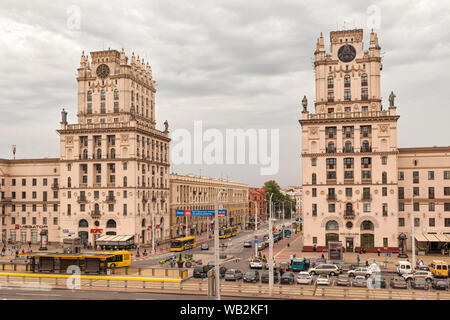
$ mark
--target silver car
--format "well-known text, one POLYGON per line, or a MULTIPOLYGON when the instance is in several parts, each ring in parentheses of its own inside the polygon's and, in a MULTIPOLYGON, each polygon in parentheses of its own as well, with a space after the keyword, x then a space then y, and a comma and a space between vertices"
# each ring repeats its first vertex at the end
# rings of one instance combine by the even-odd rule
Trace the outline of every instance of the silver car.
POLYGON ((228 269, 225 273, 225 277, 224 277, 226 281, 231 281, 231 280, 235 281, 239 280, 243 278, 243 275, 241 271, 236 269, 228 269))
POLYGON ((299 272, 297 279, 297 283, 300 284, 309 284, 309 285, 313 283, 313 279, 311 275, 307 272, 299 272))

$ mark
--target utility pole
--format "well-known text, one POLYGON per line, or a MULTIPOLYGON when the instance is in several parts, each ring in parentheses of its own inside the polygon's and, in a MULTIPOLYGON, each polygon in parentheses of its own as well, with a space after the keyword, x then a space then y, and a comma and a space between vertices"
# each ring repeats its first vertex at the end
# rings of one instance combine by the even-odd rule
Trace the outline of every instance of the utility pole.
POLYGON ((270 196, 270 200, 269 201, 271 205, 270 208, 271 208, 270 212, 269 223, 269 296, 272 296, 273 292, 274 275, 273 268, 273 238, 272 225, 273 221, 272 210, 272 200, 273 192, 270 196))
POLYGON ((155 221, 154 210, 152 210, 152 253, 154 256, 155 252, 155 221))
POLYGON ((214 239, 214 245, 215 265, 215 269, 216 291, 216 299, 219 300, 221 299, 220 294, 220 273, 219 252, 219 232, 218 203, 218 199, 220 195, 224 190, 222 189, 216 194, 215 203, 215 208, 214 239))
POLYGON ((255 204, 255 232, 254 237, 255 253, 255 257, 259 256, 258 255, 258 247, 257 249, 258 244, 257 227, 258 223, 257 218, 257 201, 253 201, 255 204))

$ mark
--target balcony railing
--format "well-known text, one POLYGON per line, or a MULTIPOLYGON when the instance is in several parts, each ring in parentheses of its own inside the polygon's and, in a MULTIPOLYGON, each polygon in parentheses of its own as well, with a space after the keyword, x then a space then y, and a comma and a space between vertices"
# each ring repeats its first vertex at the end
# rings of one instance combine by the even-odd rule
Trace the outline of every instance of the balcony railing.
POLYGON ((337 199, 336 194, 328 194, 327 196, 327 200, 330 201, 336 201, 337 199))
POLYGON ((346 148, 344 147, 342 152, 345 153, 353 153, 354 151, 354 147, 346 148))
POLYGON ((107 196, 106 198, 106 202, 115 202, 116 200, 114 196, 107 196))
POLYGON ((364 194, 363 192, 362 199, 362 200, 366 200, 371 201, 372 199, 371 194, 364 194))
POLYGON ((87 200, 86 196, 80 196, 77 198, 77 202, 80 203, 87 202, 87 200))
POLYGON ((95 211, 91 211, 91 217, 94 218, 100 218, 101 216, 100 210, 93 210, 95 211))
POLYGON ((5 197, 1 199, 0 202, 7 203, 11 202, 12 200, 12 198, 10 197, 5 197))
POLYGON ((395 112, 390 110, 382 110, 380 111, 370 111, 362 112, 358 111, 352 112, 341 112, 327 113, 307 114, 307 120, 333 119, 346 118, 351 118, 374 117, 383 117, 396 116, 395 112))
POLYGON ((372 148, 370 146, 368 147, 361 147, 360 151, 363 152, 372 152, 372 148))
POLYGON ((336 148, 326 148, 326 153, 336 153, 336 148))
POLYGON ((346 210, 344 213, 344 219, 353 219, 355 218, 355 214, 353 210, 346 210))
POLYGON ((55 190, 55 189, 59 189, 59 184, 57 183, 53 183, 51 186, 51 188, 55 190))

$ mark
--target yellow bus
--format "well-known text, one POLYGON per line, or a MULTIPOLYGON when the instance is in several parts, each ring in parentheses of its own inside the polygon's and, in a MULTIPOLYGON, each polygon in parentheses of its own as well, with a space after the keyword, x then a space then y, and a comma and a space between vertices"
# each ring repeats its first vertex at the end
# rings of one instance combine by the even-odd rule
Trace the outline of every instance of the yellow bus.
POLYGON ((231 228, 221 228, 219 231, 219 238, 222 239, 226 238, 230 238, 231 236, 232 231, 231 228))
POLYGON ((182 251, 196 247, 196 237, 194 236, 190 236, 188 237, 178 238, 174 240, 171 241, 171 246, 170 251, 182 251))
POLYGON ((436 277, 448 277, 448 266, 446 262, 439 260, 433 260, 430 266, 430 272, 436 277))
POLYGON ((130 266, 131 262, 131 255, 129 251, 113 251, 109 252, 104 252, 105 254, 109 254, 113 256, 106 258, 107 266, 109 268, 130 266))
POLYGON ((231 236, 236 236, 237 234, 237 228, 238 227, 234 226, 232 227, 231 228, 231 236))

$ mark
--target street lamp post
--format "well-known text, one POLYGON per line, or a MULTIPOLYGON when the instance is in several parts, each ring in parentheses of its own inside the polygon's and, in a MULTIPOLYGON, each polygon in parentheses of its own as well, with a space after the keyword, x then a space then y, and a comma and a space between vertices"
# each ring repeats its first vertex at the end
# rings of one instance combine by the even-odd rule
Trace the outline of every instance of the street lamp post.
POLYGON ((215 269, 216 291, 216 299, 219 300, 221 299, 220 294, 220 275, 219 254, 219 233, 218 204, 218 199, 220 195, 224 190, 225 189, 220 189, 216 195, 215 202, 215 212, 214 233, 214 243, 215 265, 215 269))
MULTIPOLYGON (((258 220, 257 215, 257 201, 253 201, 255 205, 255 235, 254 240, 257 240, 257 227, 258 223, 257 218, 258 220)), ((255 249, 255 257, 259 256, 258 255, 258 247, 257 249, 258 242, 254 241, 255 249)))
POLYGON ((412 242, 412 269, 414 272, 416 264, 415 249, 415 226, 414 207, 414 201, 413 203, 414 195, 414 191, 412 191, 411 204, 411 224, 412 232, 411 236, 412 242))
POLYGON ((272 296, 273 292, 274 275, 273 268, 273 238, 272 225, 273 221, 272 212, 272 200, 273 192, 270 196, 270 200, 269 200, 271 211, 270 209, 269 224, 269 296, 272 296))

